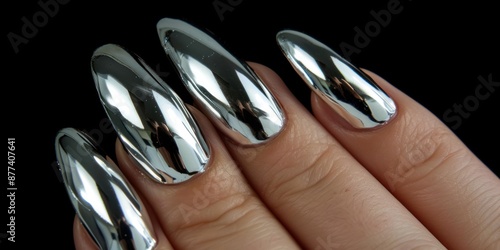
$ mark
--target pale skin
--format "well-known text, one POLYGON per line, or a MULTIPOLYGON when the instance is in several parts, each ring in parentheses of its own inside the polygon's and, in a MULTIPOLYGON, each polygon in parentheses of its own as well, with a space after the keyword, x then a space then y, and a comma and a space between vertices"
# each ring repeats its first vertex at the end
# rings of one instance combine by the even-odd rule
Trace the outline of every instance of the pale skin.
MULTIPOLYGON (((500 180, 433 114, 372 72, 366 71, 395 101, 399 112, 389 123, 377 129, 355 130, 343 121, 316 94, 311 95, 312 114, 294 97, 276 73, 261 64, 249 63, 281 103, 288 121, 280 134, 265 144, 253 147, 240 147, 215 129, 204 115, 195 108, 190 108, 211 147, 211 160, 205 173, 179 185, 160 185, 142 175, 117 141, 116 161, 145 204, 153 225, 159 249, 415 249, 500 249, 500 180)), ((73 226, 76 249, 98 249, 77 218, 73 226)))

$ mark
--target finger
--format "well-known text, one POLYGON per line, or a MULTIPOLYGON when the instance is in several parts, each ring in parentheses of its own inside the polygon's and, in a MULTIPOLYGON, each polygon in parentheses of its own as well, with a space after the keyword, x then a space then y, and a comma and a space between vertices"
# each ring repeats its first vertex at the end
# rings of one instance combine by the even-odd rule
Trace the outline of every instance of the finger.
POLYGON ((439 246, 439 242, 391 195, 326 132, 290 94, 274 74, 262 67, 254 65, 262 80, 257 77, 250 67, 233 56, 211 37, 197 28, 179 20, 164 19, 156 26, 165 50, 180 73, 182 79, 204 113, 226 138, 226 144, 232 155, 239 163, 246 177, 268 206, 294 236, 308 249, 321 248, 320 242, 339 244, 343 247, 369 248, 375 246, 410 246, 426 244, 439 246), (265 85, 269 83, 281 103, 281 107, 265 85))
POLYGON ((367 72, 398 104, 398 115, 388 124, 382 128, 368 132, 355 130, 338 122, 338 118, 326 104, 314 94, 312 101, 312 108, 317 119, 375 176, 439 238, 446 246, 456 249, 486 249, 500 242, 498 234, 500 230, 500 181, 448 128, 426 109, 373 73, 367 72))
POLYGON ((102 249, 119 248, 130 248, 151 249, 155 247, 157 243, 149 214, 140 197, 126 179, 113 161, 100 150, 90 137, 75 129, 66 128, 59 131, 56 138, 56 154, 61 170, 62 177, 70 199, 78 216, 94 240, 96 245, 102 249))
POLYGON ((99 249, 98 247, 86 230, 79 219, 78 220, 78 216, 75 216, 74 222, 73 225, 73 236, 75 245, 75 249, 80 250, 78 249, 95 250, 99 249))
POLYGON ((254 249, 263 247, 267 249, 298 249, 296 243, 251 189, 231 158, 210 123, 196 109, 191 109, 198 121, 211 148, 210 162, 206 172, 182 184, 167 186, 159 184, 139 173, 137 167, 118 142, 116 153, 121 168, 130 181, 143 195, 150 204, 158 219, 167 237, 175 248, 184 249, 254 249))
POLYGON ((314 92, 312 107, 316 118, 369 170, 430 229, 443 243, 452 248, 482 249, 499 243, 500 211, 500 182, 440 121, 419 105, 374 74, 375 82, 368 76, 345 60, 324 44, 302 33, 294 31, 285 31, 278 34, 278 40, 284 53, 298 73, 314 92), (389 94, 385 93, 376 83, 380 84, 389 94), (397 105, 399 114, 395 116, 397 105))
POLYGON ((191 110, 198 119, 194 118, 177 94, 137 56, 116 45, 105 45, 95 51, 91 65, 99 96, 121 142, 116 144, 116 153, 119 164, 125 175, 150 206, 168 239, 175 248, 189 249, 206 248, 214 249, 248 247, 253 249, 259 246, 266 246, 270 248, 297 248, 295 242, 268 210, 247 184, 208 121, 194 109, 191 110))
POLYGON ((230 140, 226 141, 233 157, 237 160, 242 170, 252 186, 282 222, 307 249, 342 248, 372 248, 376 246, 383 248, 407 248, 421 246, 433 246, 439 248, 440 243, 372 176, 320 125, 290 93, 276 74, 262 65, 251 63, 251 66, 281 102, 287 116, 286 126, 279 135, 264 145, 250 148, 236 145, 230 140))

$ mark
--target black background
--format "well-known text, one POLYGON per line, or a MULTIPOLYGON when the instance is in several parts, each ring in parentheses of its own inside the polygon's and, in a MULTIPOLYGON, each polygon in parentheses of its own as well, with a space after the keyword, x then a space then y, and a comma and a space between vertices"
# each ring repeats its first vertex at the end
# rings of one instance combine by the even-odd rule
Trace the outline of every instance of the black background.
MULTIPOLYGON (((369 11, 387 9, 388 0, 364 2, 354 1, 332 1, 327 5, 320 1, 269 1, 233 0, 185 1, 181 3, 170 1, 149 2, 145 1, 73 1, 60 6, 58 12, 25 44, 19 45, 19 52, 15 53, 7 37, 10 32, 22 35, 22 17, 31 19, 41 8, 36 1, 8 1, 3 7, 3 85, 4 107, 3 124, 7 125, 7 137, 16 137, 16 244, 11 244, 1 237, 0 250, 10 246, 24 246, 32 244, 53 249, 73 249, 72 226, 74 212, 63 186, 50 165, 55 161, 54 138, 58 130, 65 127, 73 127, 89 131, 98 131, 101 122, 106 116, 99 102, 89 67, 90 56, 96 48, 107 43, 119 44, 140 55, 189 103, 190 99, 161 48, 155 27, 158 20, 164 17, 180 18, 212 32, 229 50, 242 59, 261 63, 275 70, 304 105, 309 108, 309 91, 282 56, 275 41, 275 32, 288 28, 305 32, 338 50, 341 42, 353 45, 354 27, 364 28, 367 23, 374 20, 369 11), (214 2, 224 3, 233 8, 224 12, 222 21, 213 6, 214 2)), ((474 95, 479 76, 492 75, 494 81, 500 82, 499 62, 500 54, 498 35, 498 10, 491 1, 469 1, 465 4, 440 4, 414 0, 401 0, 402 12, 393 16, 389 24, 380 31, 360 53, 351 55, 351 61, 358 66, 374 71, 420 103, 441 119, 446 110, 474 95)), ((479 105, 454 131, 474 153, 499 175, 498 140, 500 136, 497 120, 500 88, 487 99, 480 101, 479 105)), ((93 133, 106 150, 113 155, 112 148, 116 135, 112 133, 93 133)), ((8 224, 7 203, 0 210, 3 225, 8 224)), ((0 226, 0 233, 6 232, 6 226, 0 226)))

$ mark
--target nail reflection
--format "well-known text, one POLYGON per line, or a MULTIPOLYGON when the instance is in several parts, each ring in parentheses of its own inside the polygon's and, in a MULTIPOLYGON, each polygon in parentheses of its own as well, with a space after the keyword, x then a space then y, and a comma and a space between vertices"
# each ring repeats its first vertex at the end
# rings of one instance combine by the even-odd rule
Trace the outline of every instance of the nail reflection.
POLYGON ((157 27, 161 42, 166 52, 178 70, 183 81, 190 92, 201 105, 205 112, 218 128, 231 138, 242 144, 257 144, 265 141, 279 133, 284 123, 284 115, 278 103, 262 82, 247 64, 243 63, 234 57, 209 35, 185 22, 179 20, 164 18, 158 22, 157 27))
POLYGON ((62 177, 70 199, 81 221, 100 249, 152 249, 156 244, 153 234, 150 220, 141 201, 131 186, 111 159, 104 154, 86 135, 72 128, 67 128, 60 131, 56 138, 56 155, 61 168, 62 177))
POLYGON ((286 30, 277 33, 277 40, 283 52, 294 68, 313 91, 325 101, 331 108, 337 112, 355 128, 372 128, 386 123, 396 114, 396 106, 392 99, 381 89, 376 84, 371 78, 355 67, 325 45, 306 35, 296 31, 286 30))
POLYGON ((209 149, 197 124, 181 100, 160 77, 155 74, 140 58, 118 46, 109 44, 101 47, 96 50, 92 59, 92 70, 98 92, 105 110, 120 138, 125 148, 142 169, 153 179, 161 183, 177 183, 185 181, 204 170, 209 158, 209 149))

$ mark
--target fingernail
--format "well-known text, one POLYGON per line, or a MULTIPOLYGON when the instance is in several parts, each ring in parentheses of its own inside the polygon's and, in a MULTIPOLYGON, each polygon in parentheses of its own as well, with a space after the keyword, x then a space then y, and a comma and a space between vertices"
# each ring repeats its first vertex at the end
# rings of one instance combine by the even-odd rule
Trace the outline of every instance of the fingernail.
POLYGON ((100 249, 153 249, 156 245, 150 220, 140 199, 113 161, 104 154, 93 142, 88 136, 79 131, 72 128, 66 128, 58 132, 55 144, 57 159, 61 167, 62 177, 70 199, 81 221, 100 249))
POLYGON ((183 21, 174 19, 164 18, 158 22, 157 28, 161 43, 171 60, 178 70, 183 82, 192 95, 201 105, 204 112, 220 130, 235 141, 243 145, 263 143, 279 133, 284 124, 285 117, 279 104, 262 82, 249 66, 232 55, 210 36, 197 28, 183 21))
POLYGON ((116 45, 109 44, 98 48, 94 53, 91 63, 93 75, 99 96, 107 114, 124 147, 146 174, 156 181, 162 183, 179 183, 187 180, 199 173, 204 171, 209 158, 209 148, 197 124, 179 97, 160 77, 137 56, 116 45))
POLYGON ((276 39, 282 51, 296 71, 313 91, 317 94, 334 110, 355 128, 373 128, 387 123, 396 113, 396 107, 393 101, 372 79, 350 63, 341 57, 331 49, 322 43, 307 35, 296 31, 286 30, 278 33, 276 39))

